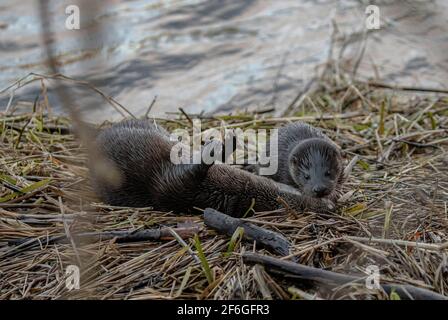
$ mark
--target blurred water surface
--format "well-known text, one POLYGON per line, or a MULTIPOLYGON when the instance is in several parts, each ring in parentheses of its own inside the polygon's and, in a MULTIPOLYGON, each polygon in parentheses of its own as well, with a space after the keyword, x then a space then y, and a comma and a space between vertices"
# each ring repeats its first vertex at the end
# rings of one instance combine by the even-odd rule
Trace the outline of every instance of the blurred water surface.
MULTIPOLYGON (((360 50, 365 29, 365 8, 371 2, 350 0, 344 1, 314 0, 243 0, 177 1, 143 0, 87 1, 83 2, 52 0, 50 4, 57 41, 57 53, 63 73, 78 79, 88 80, 115 98, 137 115, 143 114, 156 95, 158 99, 150 113, 155 116, 166 116, 166 112, 177 111, 180 106, 189 113, 205 113, 228 112, 239 109, 262 109, 274 107, 277 114, 281 114, 308 80, 316 74, 316 69, 327 61, 334 21, 340 36, 345 35, 350 43, 345 52, 348 59, 356 57, 360 50), (81 9, 81 30, 66 30, 66 5, 79 4, 81 9), (91 21, 100 22, 103 28, 100 34, 91 21), (95 3, 98 10, 90 10, 95 3)), ((448 76, 448 15, 448 1, 416 1, 377 1, 381 15, 381 29, 368 32, 366 49, 357 72, 358 78, 380 78, 383 82, 446 88, 448 76)), ((40 24, 36 1, 2 0, 0 4, 0 90, 30 72, 47 73, 40 35, 40 24)), ((103 103, 89 104, 90 93, 78 91, 77 102, 81 107, 90 106, 89 114, 91 122, 115 118, 119 115, 103 103)), ((25 88, 21 94, 16 93, 14 99, 24 99, 29 95, 36 95, 35 91, 25 88)), ((10 96, 6 93, 1 98, 0 108, 4 108, 10 96)), ((57 100, 52 100, 54 109, 59 110, 57 100)))

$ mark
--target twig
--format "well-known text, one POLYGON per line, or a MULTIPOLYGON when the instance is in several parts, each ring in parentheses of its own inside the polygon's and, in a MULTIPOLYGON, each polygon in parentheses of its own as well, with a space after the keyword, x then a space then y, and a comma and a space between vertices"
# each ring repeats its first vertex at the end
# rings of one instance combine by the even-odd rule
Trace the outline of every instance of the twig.
POLYGON ((148 116, 157 99, 157 95, 155 95, 145 114, 145 118, 148 118, 148 116))
POLYGON ((406 91, 419 91, 424 92, 439 93, 448 94, 448 89, 433 88, 425 87, 419 87, 405 86, 393 85, 374 81, 370 81, 366 83, 370 86, 375 86, 373 87, 392 89, 406 91))
POLYGON ((411 146, 422 148, 428 147, 437 148, 435 149, 440 148, 440 147, 432 143, 426 143, 428 144, 422 143, 420 143, 406 140, 402 139, 392 139, 392 141, 397 142, 401 142, 407 144, 411 146))
POLYGON ((352 236, 346 236, 347 239, 349 239, 361 242, 368 242, 402 246, 415 247, 421 249, 425 249, 429 250, 438 251, 448 249, 448 242, 442 243, 441 244, 425 243, 409 241, 397 239, 388 239, 372 238, 368 238, 352 236))
POLYGON ((70 228, 67 223, 68 222, 64 219, 65 209, 64 211, 64 206, 62 202, 62 198, 58 196, 58 200, 64 228, 66 237, 69 241, 75 253, 78 265, 79 266, 83 265, 82 264, 78 249, 74 239, 72 235, 71 234, 70 228))
POLYGON ((291 113, 295 106, 298 101, 302 102, 303 101, 303 97, 310 91, 310 89, 315 83, 317 79, 318 78, 314 77, 313 78, 309 80, 307 84, 305 86, 297 95, 288 106, 285 111, 284 110, 283 116, 286 116, 291 113))
POLYGON ((329 240, 321 242, 314 245, 312 245, 299 251, 289 255, 285 256, 280 259, 285 260, 297 257, 298 256, 300 256, 307 252, 311 250, 313 250, 328 244, 339 241, 343 239, 344 238, 341 237, 337 238, 333 238, 329 240))
MULTIPOLYGON (((303 265, 296 263, 282 260, 268 256, 254 253, 244 253, 242 256, 243 262, 251 264, 260 264, 264 266, 267 271, 293 279, 302 284, 303 280, 307 280, 317 282, 328 285, 338 286, 344 284, 363 281, 365 277, 358 277, 334 272, 303 265)), ((410 285, 394 284, 381 284, 381 286, 388 295, 394 290, 403 299, 409 298, 418 300, 422 299, 431 300, 447 300, 447 297, 437 293, 410 285)))
POLYGON ((270 292, 269 288, 265 280, 263 275, 264 271, 263 267, 258 264, 253 267, 253 270, 254 278, 257 284, 264 299, 271 300, 272 300, 272 296, 270 292))
POLYGON ((343 175, 345 179, 347 179, 351 173, 354 167, 358 161, 360 157, 357 155, 355 155, 347 165, 344 170, 343 175))
MULTIPOLYGON (((34 117, 29 117, 29 118, 25 124, 20 130, 19 135, 17 139, 16 143, 14 147, 16 149, 18 148, 21 138, 26 128, 29 124, 33 118, 34 117)), ((34 101, 33 108, 33 114, 36 108, 37 102, 40 96, 39 94, 35 99, 34 101)))
POLYGON ((193 124, 193 122, 189 115, 186 113, 184 109, 180 107, 179 110, 186 118, 190 123, 192 126, 193 124))
POLYGON ((7 114, 12 103, 14 96, 14 90, 11 90, 10 95, 10 97, 7 105, 5 109, 4 113, 7 114))
POLYGON ((243 239, 247 241, 253 242, 254 240, 259 244, 274 251, 275 252, 282 255, 289 255, 290 245, 288 240, 280 234, 257 226, 237 218, 234 218, 225 214, 210 208, 206 208, 204 212, 204 221, 205 225, 229 236, 232 236, 236 229, 240 227, 244 229, 243 239))
POLYGON ((249 121, 230 124, 222 126, 224 129, 227 128, 242 127, 248 125, 255 125, 259 123, 270 124, 285 123, 295 121, 318 121, 325 120, 346 119, 366 116, 365 112, 354 111, 356 112, 349 112, 341 114, 323 114, 319 116, 310 116, 290 117, 274 118, 260 119, 256 119, 249 121))
MULTIPOLYGON (((186 249, 195 261, 196 263, 200 264, 200 260, 190 247, 175 230, 171 228, 167 228, 169 232, 178 242, 182 246, 186 249)), ((196 232, 195 232, 191 235, 196 234, 200 231, 196 229, 196 232)))
MULTIPOLYGON (((73 238, 81 242, 85 241, 90 242, 103 241, 115 238, 117 243, 137 242, 148 241, 162 241, 171 240, 175 238, 177 239, 170 230, 175 231, 175 233, 179 239, 188 238, 199 231, 195 226, 191 228, 175 228, 177 229, 167 228, 147 229, 132 231, 117 231, 95 232, 86 232, 73 235, 73 238)), ((58 243, 67 243, 69 239, 68 239, 67 235, 56 236, 46 237, 45 239, 37 238, 22 238, 8 241, 8 245, 22 245, 26 243, 29 248, 42 244, 43 246, 58 243)))
POLYGON ((357 72, 362 59, 364 56, 366 47, 367 39, 368 32, 366 31, 369 29, 364 29, 363 35, 362 38, 361 49, 359 53, 358 58, 356 59, 354 67, 352 72, 352 76, 353 78, 356 77, 357 72))

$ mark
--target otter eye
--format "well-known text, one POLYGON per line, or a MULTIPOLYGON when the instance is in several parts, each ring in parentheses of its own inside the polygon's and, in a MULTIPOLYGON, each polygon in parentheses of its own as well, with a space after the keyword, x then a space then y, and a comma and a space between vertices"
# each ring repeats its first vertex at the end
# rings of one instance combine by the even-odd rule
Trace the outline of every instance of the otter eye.
POLYGON ((325 172, 325 176, 328 177, 329 177, 331 173, 330 174, 330 170, 328 170, 325 172))
POLYGON ((310 175, 309 174, 305 174, 304 177, 307 181, 308 180, 310 179, 310 175))

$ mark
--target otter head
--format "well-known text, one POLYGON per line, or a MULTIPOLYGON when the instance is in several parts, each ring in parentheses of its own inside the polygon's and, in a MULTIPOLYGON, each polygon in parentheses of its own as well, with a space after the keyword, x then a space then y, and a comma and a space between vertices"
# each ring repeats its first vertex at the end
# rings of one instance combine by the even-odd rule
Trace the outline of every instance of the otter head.
POLYGON ((293 148, 289 156, 288 162, 289 166, 289 172, 293 181, 305 195, 318 198, 326 197, 332 194, 336 188, 342 173, 341 156, 337 146, 330 142, 319 138, 311 138, 303 141, 293 148))

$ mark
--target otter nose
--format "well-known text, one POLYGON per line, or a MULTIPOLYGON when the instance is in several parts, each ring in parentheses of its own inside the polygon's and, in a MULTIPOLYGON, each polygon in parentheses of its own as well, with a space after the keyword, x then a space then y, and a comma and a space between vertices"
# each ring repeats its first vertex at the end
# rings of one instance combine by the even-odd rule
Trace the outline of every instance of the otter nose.
POLYGON ((324 186, 314 186, 313 189, 313 191, 317 198, 318 197, 322 197, 326 195, 328 191, 328 189, 324 186))

